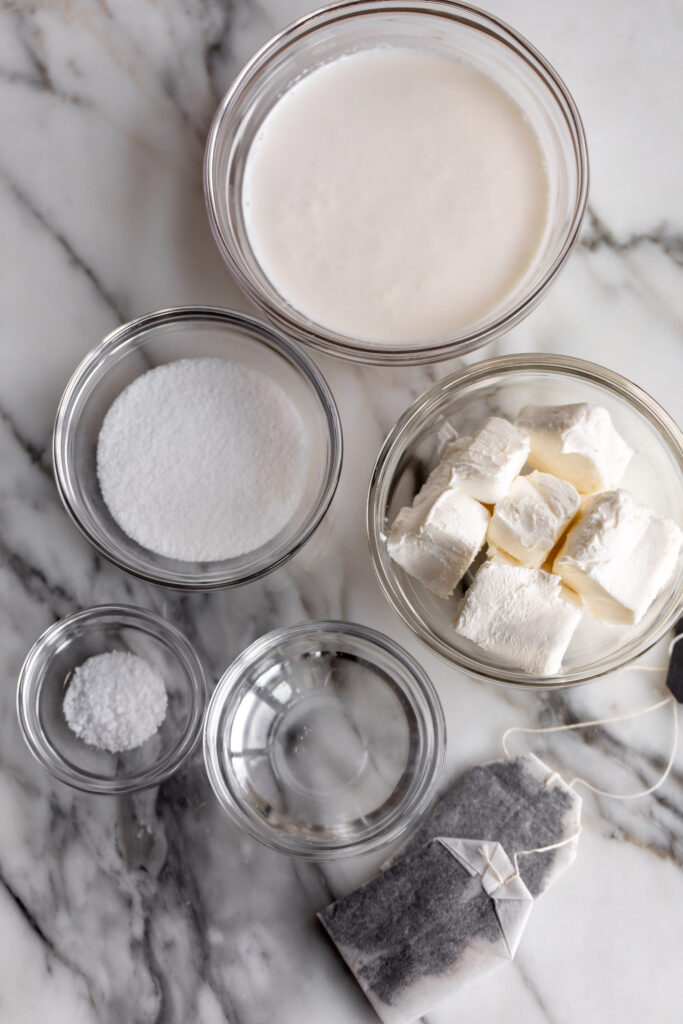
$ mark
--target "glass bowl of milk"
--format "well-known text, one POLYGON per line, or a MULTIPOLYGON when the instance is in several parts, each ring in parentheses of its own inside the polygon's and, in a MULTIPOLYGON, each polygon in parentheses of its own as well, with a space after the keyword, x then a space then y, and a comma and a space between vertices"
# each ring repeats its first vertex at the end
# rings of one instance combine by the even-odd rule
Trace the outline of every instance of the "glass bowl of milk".
POLYGON ((207 142, 204 182, 209 219, 220 252, 243 288, 269 319, 293 338, 335 355, 370 363, 426 363, 474 350, 511 328, 533 309, 560 270, 577 240, 588 192, 588 159, 582 122, 567 88, 549 63, 519 34, 493 16, 464 4, 426 0, 411 3, 343 0, 300 19, 266 44, 243 69, 218 108, 207 142))
POLYGON ((373 472, 368 498, 367 527, 373 564, 383 591, 395 609, 421 640, 457 668, 496 683, 551 689, 582 683, 619 669, 641 656, 670 630, 683 608, 683 550, 679 555, 671 576, 636 625, 617 625, 599 621, 584 610, 563 657, 560 669, 551 675, 536 675, 518 668, 456 632, 454 621, 480 561, 476 561, 449 598, 438 597, 389 557, 386 538, 400 508, 409 505, 450 442, 474 434, 489 417, 501 417, 513 423, 524 405, 553 406, 586 401, 607 410, 616 431, 633 452, 617 485, 683 528, 683 435, 672 418, 642 389, 609 369, 569 357, 555 355, 517 354, 481 362, 445 378, 421 396, 401 417, 384 442, 373 472))

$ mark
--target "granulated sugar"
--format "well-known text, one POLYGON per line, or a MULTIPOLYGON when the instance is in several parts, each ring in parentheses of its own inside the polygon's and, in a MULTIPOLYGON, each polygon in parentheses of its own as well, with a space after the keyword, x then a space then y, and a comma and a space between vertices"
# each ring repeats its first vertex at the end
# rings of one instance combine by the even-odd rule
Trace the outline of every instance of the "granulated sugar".
POLYGON ((105 653, 91 657, 74 670, 64 699, 63 708, 67 723, 74 733, 87 744, 115 753, 138 747, 156 732, 165 717, 167 705, 167 693, 162 676, 143 659, 133 654, 118 651, 105 653))
POLYGON ((246 366, 215 357, 180 360, 152 369, 132 382, 116 399, 106 415, 98 438, 97 469, 102 496, 116 522, 129 537, 158 554, 186 561, 214 561, 246 554, 270 540, 288 523, 301 497, 307 468, 307 445, 301 416, 282 388, 263 374, 246 366))

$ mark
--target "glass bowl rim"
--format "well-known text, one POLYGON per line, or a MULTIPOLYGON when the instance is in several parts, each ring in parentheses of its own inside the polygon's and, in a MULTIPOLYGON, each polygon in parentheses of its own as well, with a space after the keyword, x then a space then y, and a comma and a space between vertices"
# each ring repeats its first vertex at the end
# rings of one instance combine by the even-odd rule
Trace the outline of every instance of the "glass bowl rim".
MULTIPOLYGON (((69 516, 80 531, 96 550, 119 569, 146 582, 178 590, 205 591, 230 588, 258 579, 280 567, 302 548, 317 528, 329 509, 338 485, 343 461, 343 437, 340 417, 333 394, 323 375, 310 357, 274 327, 246 314, 226 308, 210 306, 179 306, 151 312, 117 327, 87 353, 75 369, 64 390, 58 406, 53 429, 52 448, 55 481, 60 498, 69 516), (295 535, 291 544, 277 559, 257 564, 251 571, 238 574, 225 572, 206 580, 193 572, 143 569, 115 553, 91 531, 80 510, 79 502, 74 500, 73 469, 67 453, 69 441, 78 424, 73 412, 92 381, 114 356, 143 346, 148 331, 182 323, 209 324, 241 330, 285 359, 311 387, 323 411, 329 440, 329 465, 325 482, 316 505, 312 508, 295 535)), ((200 563, 182 562, 183 566, 195 566, 200 563)))
POLYGON ((585 130, 576 103, 559 73, 531 42, 505 21, 478 7, 455 0, 338 0, 298 18, 269 39, 245 64, 220 102, 211 124, 205 150, 203 175, 205 202, 211 231, 221 255, 242 288, 269 321, 298 341, 326 354, 365 364, 420 365, 444 360, 476 350, 508 331, 523 320, 536 306, 555 279, 577 242, 588 199, 590 172, 585 130), (245 103, 240 94, 262 75, 273 55, 284 52, 301 38, 334 21, 381 13, 429 14, 465 24, 497 39, 499 34, 508 37, 516 48, 516 55, 536 71, 565 118, 572 138, 577 171, 577 184, 571 217, 564 229, 564 239, 552 262, 531 290, 527 290, 511 309, 483 327, 453 340, 450 335, 427 339, 422 343, 399 346, 358 341, 318 324, 305 324, 288 312, 283 300, 271 301, 243 270, 240 246, 234 245, 230 233, 224 230, 215 183, 215 170, 222 148, 219 144, 225 122, 245 103))
POLYGON ((103 604, 77 611, 50 625, 34 643, 25 658, 19 673, 16 698, 16 709, 22 735, 31 754, 54 778, 80 791, 104 795, 123 795, 156 786, 172 776, 191 755, 199 744, 209 692, 208 683, 200 658, 191 643, 180 630, 156 613, 137 606, 118 604, 103 604), (44 681, 46 666, 40 666, 41 658, 47 653, 49 662, 69 638, 74 627, 83 624, 95 627, 108 624, 140 629, 164 640, 166 646, 180 663, 189 682, 192 712, 186 729, 170 761, 167 757, 157 766, 124 779, 109 779, 80 772, 66 765, 58 750, 46 741, 37 725, 38 711, 37 703, 44 681))
POLYGON ((683 472, 683 434, 671 416, 646 391, 617 372, 589 361, 559 354, 523 353, 496 357, 477 363, 448 375, 431 387, 404 411, 385 439, 372 472, 367 499, 366 526, 372 564, 383 593, 394 609, 419 639, 444 660, 475 678, 483 678, 499 685, 543 691, 564 689, 587 683, 624 667, 641 656, 659 641, 679 617, 683 603, 683 587, 668 613, 655 623, 649 633, 636 644, 626 645, 610 656, 594 664, 595 668, 574 670, 559 676, 537 676, 510 668, 493 668, 484 665, 440 640, 414 616, 390 572, 385 568, 384 545, 379 535, 384 521, 384 509, 380 507, 397 461, 413 431, 447 399, 462 387, 504 372, 545 372, 565 374, 603 386, 639 412, 652 424, 683 472))
POLYGON ((204 720, 203 750, 206 772, 215 797, 232 821, 264 845, 279 852, 302 859, 317 861, 341 859, 377 850, 395 840, 418 821, 431 805, 443 768, 446 744, 446 724, 444 710, 436 689, 428 674, 408 651, 385 634, 361 624, 340 620, 312 620, 295 625, 278 628, 258 638, 239 654, 221 676, 211 696, 204 720), (424 701, 430 716, 419 716, 432 741, 434 753, 425 764, 419 789, 414 794, 410 804, 400 808, 401 813, 391 821, 388 828, 380 823, 367 836, 345 843, 334 840, 317 845, 271 829, 246 812, 242 802, 233 798, 223 781, 223 760, 220 753, 219 730, 225 713, 238 706, 244 695, 240 690, 246 672, 270 651, 279 646, 299 639, 322 640, 331 633, 366 642, 372 647, 377 647, 402 665, 411 686, 424 701))

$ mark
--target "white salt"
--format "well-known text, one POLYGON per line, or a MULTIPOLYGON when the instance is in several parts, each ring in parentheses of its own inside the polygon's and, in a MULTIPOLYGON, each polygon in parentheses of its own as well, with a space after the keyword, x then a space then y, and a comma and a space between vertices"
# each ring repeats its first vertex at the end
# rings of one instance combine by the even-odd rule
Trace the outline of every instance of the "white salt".
POLYGON ((245 555, 272 539, 290 520, 301 498, 307 471, 307 443, 300 414, 283 389, 266 375, 247 366, 217 358, 182 359, 153 369, 134 380, 115 400, 104 419, 97 445, 97 470, 102 496, 113 518, 130 538, 160 555, 186 561, 213 561, 245 555))
POLYGON ((163 678, 147 661, 130 653, 116 651, 93 656, 74 670, 63 703, 64 715, 71 730, 86 743, 97 748, 115 753, 138 747, 153 735, 164 720, 167 707, 167 694, 163 678))

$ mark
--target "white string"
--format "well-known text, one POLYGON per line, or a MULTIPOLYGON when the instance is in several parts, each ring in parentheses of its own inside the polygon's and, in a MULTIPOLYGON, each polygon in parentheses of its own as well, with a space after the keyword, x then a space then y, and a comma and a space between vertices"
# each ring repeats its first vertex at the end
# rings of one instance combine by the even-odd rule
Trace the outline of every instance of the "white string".
POLYGON ((579 825, 578 830, 572 835, 565 839, 549 845, 542 847, 526 850, 522 850, 516 851, 513 855, 513 861, 515 868, 515 874, 518 875, 519 873, 518 857, 531 854, 547 852, 564 846, 575 841, 580 835, 582 831, 582 825, 579 825))
POLYGON ((507 877, 503 878, 490 860, 484 847, 480 847, 480 852, 499 883, 505 885, 516 878, 520 876, 520 870, 518 862, 518 857, 530 854, 548 852, 562 847, 577 840, 583 830, 580 824, 578 830, 569 837, 555 843, 545 846, 527 850, 519 850, 513 853, 512 858, 515 870, 507 877))
MULTIPOLYGON (((575 785, 581 784, 598 795, 613 799, 622 800, 639 798, 651 794, 663 785, 672 770, 676 755, 678 743, 678 731, 677 702, 672 694, 645 708, 615 716, 585 722, 549 727, 536 728, 515 726, 507 729, 504 733, 501 740, 504 755, 508 760, 511 756, 507 746, 507 739, 512 733, 545 734, 574 730, 624 721, 642 716, 669 704, 672 708, 673 718, 673 742, 668 762, 662 774, 656 783, 647 789, 632 794, 616 794, 600 789, 581 777, 575 777, 567 787, 572 790, 575 785)), ((485 861, 502 886, 520 876, 518 857, 539 853, 549 852, 574 842, 578 839, 582 831, 581 823, 578 830, 569 837, 552 844, 527 850, 519 850, 513 853, 512 860, 515 870, 507 878, 503 878, 491 862, 485 849, 480 849, 485 861)), ((628 665, 619 671, 635 670, 649 672, 657 672, 666 671, 667 666, 648 666, 628 665)), ((672 639, 668 647, 669 656, 671 656, 674 646, 683 639, 683 632, 672 639)), ((556 777, 560 777, 558 772, 552 771, 543 785, 547 785, 556 777)))
MULTIPOLYGON (((568 784, 568 788, 573 789, 575 785, 581 784, 598 795, 620 800, 639 798, 651 794, 663 785, 673 768, 678 744, 678 718, 675 698, 671 695, 648 707, 632 712, 590 721, 543 728, 511 727, 502 736, 502 746, 506 759, 511 757, 507 744, 507 737, 516 732, 531 734, 546 734, 588 728, 599 725, 619 722, 639 717, 670 704, 673 714, 673 736, 671 752, 665 769, 656 783, 647 789, 629 794, 617 794, 598 788, 581 777, 576 777, 568 784)), ((661 668, 645 667, 653 671, 661 671, 661 668)))
POLYGON ((638 717, 664 706, 674 700, 673 696, 669 696, 646 708, 620 715, 590 721, 547 727, 540 727, 536 728, 515 726, 508 728, 503 734, 501 741, 505 757, 509 759, 511 755, 507 746, 507 737, 514 733, 537 734, 544 734, 588 728, 593 726, 618 722, 638 717))
MULTIPOLYGON (((678 743, 678 719, 675 699, 672 695, 649 707, 623 715, 581 723, 545 728, 535 728, 513 727, 507 730, 503 736, 502 743, 506 757, 510 757, 505 740, 511 732, 542 733, 565 731, 625 720, 641 716, 670 703, 673 713, 673 741, 669 760, 663 773, 654 785, 645 790, 630 794, 615 794, 596 787, 586 780, 579 777, 572 780, 568 786, 569 790, 580 783, 596 794, 613 799, 623 800, 639 798, 653 793, 666 781, 673 767, 678 743)), ((546 846, 525 850, 519 850, 513 853, 512 858, 515 870, 507 878, 503 879, 488 858, 486 851, 482 849, 484 857, 500 884, 505 885, 520 875, 518 857, 532 854, 548 852, 562 847, 577 840, 583 830, 580 824, 578 830, 568 838, 546 846)), ((559 774, 553 771, 545 783, 559 774)))
MULTIPOLYGON (((574 778, 569 784, 570 790, 577 784, 581 784, 597 795, 619 800, 625 800, 643 797, 651 794, 661 787, 668 777, 673 767, 676 755, 678 742, 678 721, 676 700, 672 695, 661 703, 668 703, 672 706, 673 720, 673 737, 670 755, 665 769, 656 783, 649 788, 630 794, 617 794, 606 791, 594 786, 586 780, 580 777, 574 778)), ((641 713, 647 713, 651 708, 641 713)))

